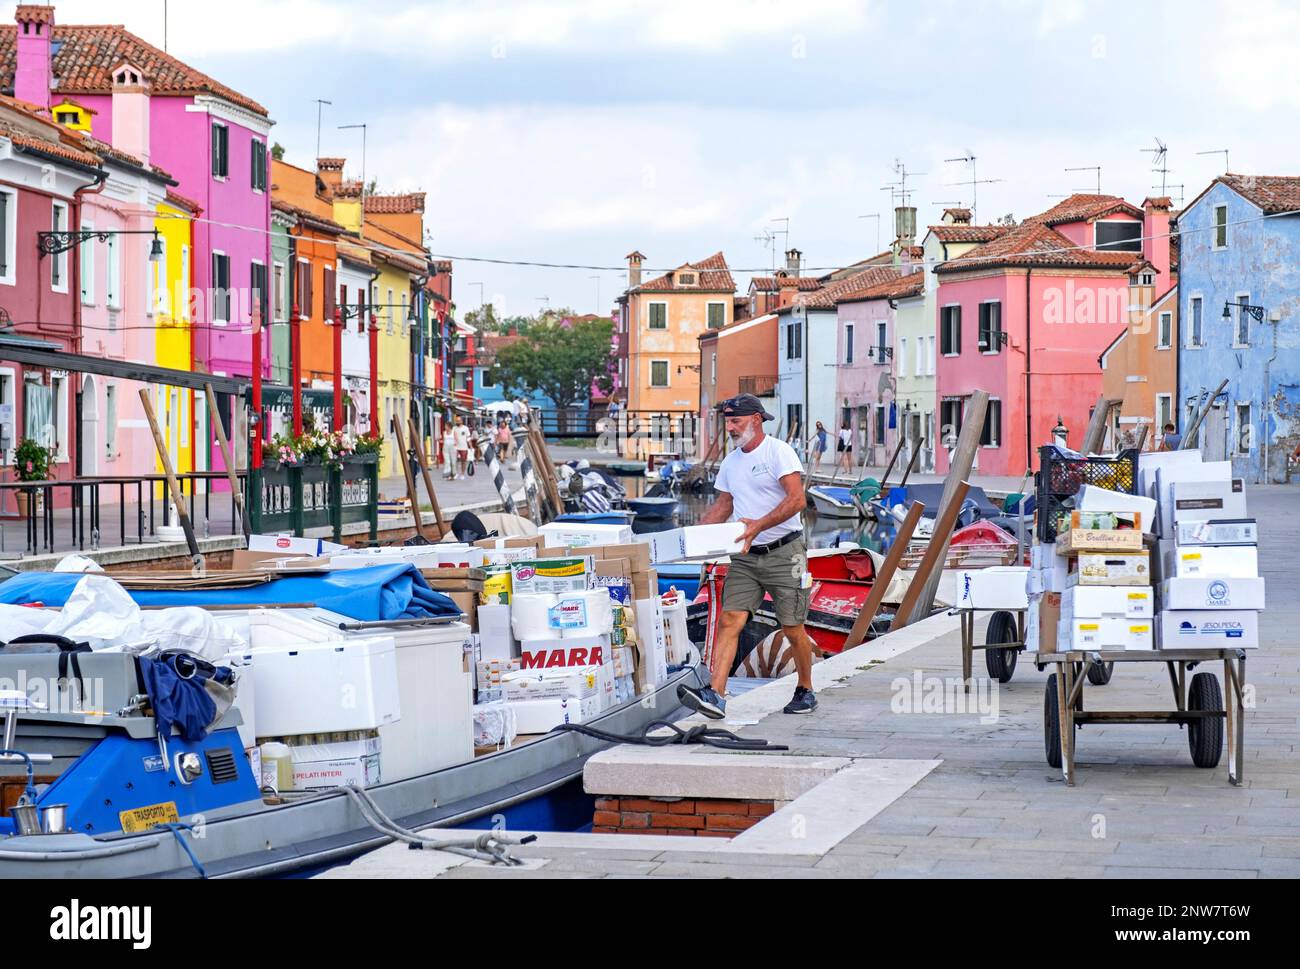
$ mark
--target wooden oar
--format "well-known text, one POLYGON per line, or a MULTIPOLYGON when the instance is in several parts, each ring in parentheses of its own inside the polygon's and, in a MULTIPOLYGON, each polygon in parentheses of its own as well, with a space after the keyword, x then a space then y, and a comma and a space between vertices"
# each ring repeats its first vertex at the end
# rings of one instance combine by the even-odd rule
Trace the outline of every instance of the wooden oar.
POLYGON ((141 388, 139 392, 140 398, 153 435, 156 448, 163 466, 171 498, 177 509, 178 518, 183 529, 192 559, 195 575, 202 574, 204 570, 204 560, 197 541, 184 496, 180 489, 170 457, 160 430, 155 412, 147 388, 141 388))
POLYGON ((903 522, 898 528, 895 540, 875 578, 872 589, 844 645, 845 650, 854 648, 864 642, 889 586, 907 549, 917 523, 923 515, 925 507, 921 502, 913 502, 903 522))
POLYGON ((243 533, 246 540, 251 537, 251 528, 246 511, 242 490, 240 487, 234 461, 226 432, 221 419, 214 390, 210 383, 205 383, 205 391, 213 427, 216 433, 219 448, 232 490, 232 495, 241 523, 243 533))
POLYGON ((394 415, 391 425, 395 435, 399 453, 399 457, 406 482, 408 496, 414 518, 414 525, 416 533, 420 538, 427 540, 424 530, 422 515, 418 500, 418 493, 413 475, 410 466, 410 456, 405 443, 400 420, 394 415))
POLYGON ((411 442, 421 469, 423 479, 431 501, 432 508, 434 512, 440 538, 446 535, 448 530, 434 486, 429 465, 422 438, 416 425, 414 418, 408 418, 408 426, 411 436, 411 442))

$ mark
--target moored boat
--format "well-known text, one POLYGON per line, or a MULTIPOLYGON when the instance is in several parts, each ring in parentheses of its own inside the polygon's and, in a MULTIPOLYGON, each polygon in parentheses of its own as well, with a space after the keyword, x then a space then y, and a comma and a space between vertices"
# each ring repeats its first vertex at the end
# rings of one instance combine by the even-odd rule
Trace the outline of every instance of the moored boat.
POLYGON ((864 517, 861 507, 855 499, 851 488, 826 485, 816 485, 807 490, 808 496, 812 501, 818 515, 823 517, 856 519, 864 517))

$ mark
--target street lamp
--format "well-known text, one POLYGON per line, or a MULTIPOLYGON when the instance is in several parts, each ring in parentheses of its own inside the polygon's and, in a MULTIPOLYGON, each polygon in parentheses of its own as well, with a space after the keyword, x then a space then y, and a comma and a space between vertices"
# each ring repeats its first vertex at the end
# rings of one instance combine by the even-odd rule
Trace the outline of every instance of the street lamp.
POLYGON ((149 235, 153 237, 149 257, 150 262, 159 262, 164 255, 163 246, 158 231, 154 230, 75 230, 43 231, 38 233, 38 250, 41 257, 61 254, 74 248, 87 241, 94 240, 106 242, 113 236, 134 235, 149 235))
POLYGON ((1232 317, 1232 308, 1235 307, 1253 317, 1257 323, 1264 323, 1264 315, 1266 311, 1264 307, 1252 305, 1244 302, 1227 302, 1224 307, 1222 318, 1225 321, 1231 321, 1232 317))

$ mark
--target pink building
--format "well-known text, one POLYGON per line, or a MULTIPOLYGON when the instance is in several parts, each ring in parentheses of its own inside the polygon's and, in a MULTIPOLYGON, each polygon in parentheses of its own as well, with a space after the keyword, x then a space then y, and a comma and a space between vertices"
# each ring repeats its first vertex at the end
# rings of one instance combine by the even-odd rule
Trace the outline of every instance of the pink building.
POLYGON ((1078 447, 1103 385, 1097 358, 1127 326, 1130 302, 1128 269, 1143 257, 1168 266, 1168 239, 1144 231, 1144 211, 1119 198, 1105 195, 1075 195, 995 239, 935 268, 939 281, 936 304, 939 347, 937 366, 940 441, 935 470, 947 472, 949 453, 962 427, 967 399, 976 388, 989 392, 991 401, 976 462, 984 474, 1018 476, 1037 465, 1036 448, 1050 442, 1052 429, 1063 420, 1071 446, 1078 447))
MULTIPOLYGON (((266 294, 270 249, 269 132, 272 124, 264 107, 163 52, 119 26, 56 24, 53 6, 18 5, 15 25, 0 30, 0 87, 11 88, 17 98, 50 111, 58 122, 109 144, 138 143, 140 160, 166 170, 175 179, 177 192, 201 204, 204 218, 194 225, 193 284, 201 295, 195 310, 194 363, 219 376, 250 376, 252 353, 251 306, 253 293, 266 294), (114 83, 126 71, 146 97, 122 99, 114 83)), ((199 414, 194 428, 198 441, 212 442, 205 415, 199 414)), ((269 342, 263 334, 263 375, 270 375, 269 342)), ((198 456, 199 467, 217 468, 215 455, 198 456)), ((241 439, 247 428, 236 426, 236 436, 241 439)))

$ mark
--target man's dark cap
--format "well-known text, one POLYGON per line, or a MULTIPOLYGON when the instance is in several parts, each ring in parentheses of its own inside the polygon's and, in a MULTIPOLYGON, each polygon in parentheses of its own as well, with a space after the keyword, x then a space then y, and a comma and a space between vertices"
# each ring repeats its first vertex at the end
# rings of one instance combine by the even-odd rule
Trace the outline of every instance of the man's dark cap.
POLYGON ((765 410, 759 399, 751 394, 743 394, 725 401, 720 406, 724 418, 762 415, 764 422, 771 421, 777 419, 765 410))

